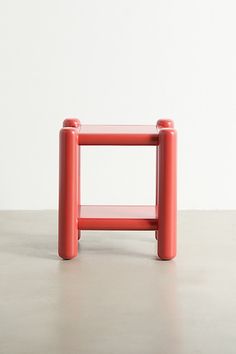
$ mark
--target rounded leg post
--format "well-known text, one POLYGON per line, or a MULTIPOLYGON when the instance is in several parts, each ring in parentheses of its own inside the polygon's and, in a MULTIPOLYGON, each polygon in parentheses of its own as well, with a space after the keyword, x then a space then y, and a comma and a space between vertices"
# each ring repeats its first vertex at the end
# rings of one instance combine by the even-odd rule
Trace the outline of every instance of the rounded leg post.
POLYGON ((59 165, 60 163, 59 180, 59 229, 58 250, 59 256, 65 259, 71 259, 77 256, 78 252, 78 225, 77 227, 78 211, 79 179, 78 170, 79 165, 78 154, 78 129, 68 126, 68 127, 64 125, 60 132, 60 158, 59 165))
POLYGON ((167 127, 165 128, 161 128, 159 132, 159 160, 158 164, 159 172, 159 176, 158 209, 159 207, 158 216, 158 256, 164 260, 170 260, 176 256, 176 215, 177 211, 176 200, 176 132, 173 128, 167 127))
MULTIPOLYGON (((158 209, 159 199, 159 147, 157 144, 156 153, 156 205, 157 209, 158 209)), ((156 124, 156 128, 159 130, 163 128, 174 128, 174 122, 170 119, 159 119, 156 124)), ((157 241, 158 239, 158 230, 155 231, 155 237, 157 241)), ((157 211, 157 216, 158 214, 158 210, 157 211)))

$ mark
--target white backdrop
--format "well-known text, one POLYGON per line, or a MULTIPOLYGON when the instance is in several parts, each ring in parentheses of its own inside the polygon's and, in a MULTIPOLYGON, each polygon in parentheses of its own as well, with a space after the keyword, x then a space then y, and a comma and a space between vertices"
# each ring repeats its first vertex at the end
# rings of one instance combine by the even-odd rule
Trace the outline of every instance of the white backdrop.
MULTIPOLYGON (((1 99, 0 160, 0 209, 48 209, 57 207, 58 177, 58 132, 65 116, 77 117, 85 124, 154 124, 158 118, 167 117, 174 119, 178 130, 179 146, 178 201, 180 209, 224 209, 236 208, 236 194, 234 185, 236 180, 235 136, 236 120, 236 50, 235 43, 236 23, 235 19, 236 1, 196 0, 97 0, 54 0, 1 0, 0 5, 0 51, 0 95, 1 99)), ((122 148, 89 147, 82 150, 83 182, 82 203, 136 203, 145 204, 154 203, 155 151, 152 147, 122 148)))

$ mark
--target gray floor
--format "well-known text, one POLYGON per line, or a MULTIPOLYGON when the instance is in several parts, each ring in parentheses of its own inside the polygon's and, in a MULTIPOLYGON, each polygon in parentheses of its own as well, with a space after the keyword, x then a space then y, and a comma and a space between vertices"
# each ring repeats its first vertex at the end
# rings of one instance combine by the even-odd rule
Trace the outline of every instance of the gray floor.
POLYGON ((178 256, 175 261, 165 262, 155 259, 156 245, 153 232, 84 232, 79 247, 79 257, 71 261, 62 261, 57 256, 57 225, 55 212, 34 212, 0 212, 0 353, 7 354, 23 353, 28 354, 46 353, 55 354, 87 353, 96 354, 133 354, 218 353, 222 354, 236 353, 236 212, 211 212, 187 211, 179 213, 179 229, 178 256))

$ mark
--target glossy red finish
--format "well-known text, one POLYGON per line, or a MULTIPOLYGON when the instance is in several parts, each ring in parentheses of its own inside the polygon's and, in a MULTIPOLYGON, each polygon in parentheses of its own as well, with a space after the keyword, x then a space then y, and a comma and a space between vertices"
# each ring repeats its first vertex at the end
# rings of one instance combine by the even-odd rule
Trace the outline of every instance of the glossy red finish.
POLYGON ((79 120, 72 118, 64 121, 60 134, 60 168, 59 211, 59 238, 58 247, 60 256, 65 259, 70 259, 76 256, 78 251, 78 240, 81 230, 155 230, 158 241, 158 254, 161 259, 173 259, 176 254, 176 132, 172 120, 159 120, 156 126, 102 126, 81 125, 79 120), (80 205, 80 145, 152 145, 157 146, 157 169, 156 206, 96 206, 80 205))
POLYGON ((115 206, 111 205, 93 206, 84 205, 80 207, 79 224, 79 228, 82 230, 156 230, 157 226, 156 219, 157 219, 156 210, 155 206, 115 206))
MULTIPOLYGON (((158 205, 159 201, 159 144, 157 145, 156 154, 156 205, 158 205)), ((173 120, 169 119, 159 119, 157 122, 156 126, 158 131, 163 128, 174 128, 174 124, 173 120)), ((158 231, 156 231, 155 234, 155 238, 158 239, 158 231)))
POLYGON ((158 223, 158 254, 161 259, 173 259, 176 255, 176 212, 177 214, 176 205, 176 131, 171 128, 166 128, 159 131, 159 158, 158 167, 159 171, 158 196, 158 206, 159 210, 158 223))
MULTIPOLYGON (((77 133, 78 134, 79 130, 80 126, 80 122, 79 119, 75 118, 68 118, 63 121, 63 127, 67 127, 67 128, 71 127, 78 128, 77 133)), ((78 141, 78 152, 77 150, 78 156, 78 179, 77 183, 78 191, 78 205, 80 205, 80 147, 79 140, 78 141)), ((79 229, 78 232, 78 240, 80 239, 81 233, 79 229)), ((79 139, 79 135, 78 135, 78 139, 79 139)))
POLYGON ((78 255, 78 230, 77 223, 79 199, 79 190, 78 157, 78 129, 64 127, 60 132, 60 160, 59 183, 59 229, 58 252, 61 257, 65 259, 70 259, 78 255))
POLYGON ((174 128, 174 124, 173 120, 167 119, 161 119, 157 121, 157 125, 156 125, 158 129, 167 128, 174 128))
POLYGON ((79 128, 80 126, 80 121, 78 119, 74 118, 68 118, 64 120, 63 123, 63 127, 70 127, 79 128))
POLYGON ((83 145, 151 145, 156 146, 158 137, 157 131, 155 126, 149 125, 82 125, 80 131, 80 144, 83 145))

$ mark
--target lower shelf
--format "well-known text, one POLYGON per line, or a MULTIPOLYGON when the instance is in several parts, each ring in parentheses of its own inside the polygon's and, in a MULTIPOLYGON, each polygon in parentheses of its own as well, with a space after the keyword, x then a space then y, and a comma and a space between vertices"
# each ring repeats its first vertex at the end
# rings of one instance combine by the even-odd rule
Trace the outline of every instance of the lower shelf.
POLYGON ((158 214, 156 206, 126 206, 92 205, 83 205, 79 207, 78 228, 81 230, 157 230, 157 220, 158 214))

